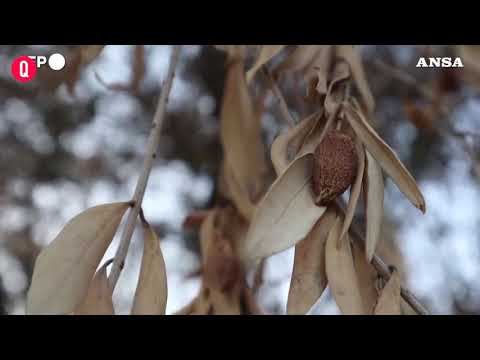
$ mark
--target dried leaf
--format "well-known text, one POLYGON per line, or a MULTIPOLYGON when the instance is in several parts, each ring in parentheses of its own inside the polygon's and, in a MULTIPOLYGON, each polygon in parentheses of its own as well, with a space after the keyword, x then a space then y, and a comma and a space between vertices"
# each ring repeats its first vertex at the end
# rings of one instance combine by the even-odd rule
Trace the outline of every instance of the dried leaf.
POLYGON ((236 181, 241 189, 241 193, 248 197, 242 201, 252 202, 263 188, 264 177, 268 170, 264 153, 264 147, 261 137, 261 125, 255 113, 248 91, 243 70, 243 61, 237 60, 229 65, 221 114, 220 129, 221 140, 225 156, 225 161, 230 168, 236 181))
POLYGON ((325 265, 325 247, 327 236, 336 219, 335 211, 327 210, 323 216, 317 222, 306 238, 301 241, 296 245, 293 270, 287 304, 287 314, 306 314, 309 310, 320 297, 327 285, 325 265))
POLYGON ((90 283, 97 267, 113 238, 121 220, 130 203, 123 202, 101 205, 88 209, 70 220, 52 242, 42 250, 36 261, 31 285, 27 298, 27 314, 70 314, 82 302, 88 291, 90 283))
POLYGON ((400 189, 415 206, 425 213, 425 201, 414 179, 398 158, 392 149, 385 143, 368 123, 362 113, 353 108, 351 105, 347 104, 344 108, 347 120, 367 149, 380 165, 392 179, 400 189))
POLYGON ((326 113, 330 115, 336 113, 345 96, 345 92, 343 88, 339 86, 343 82, 351 77, 350 67, 344 62, 339 62, 335 64, 328 88, 325 98, 324 105, 326 113))
POLYGON ((144 248, 140 272, 131 312, 134 315, 164 315, 166 308, 168 292, 165 264, 158 239, 152 227, 147 223, 143 221, 144 235, 144 248))
POLYGON ((250 83, 258 70, 265 64, 282 50, 284 49, 286 45, 262 45, 260 52, 257 59, 255 63, 252 67, 247 73, 247 82, 250 83))
POLYGON ((365 176, 366 202, 366 258, 369 263, 372 260, 377 244, 379 240, 382 221, 384 194, 384 184, 383 177, 380 166, 370 153, 366 150, 366 172, 365 176))
POLYGON ((354 265, 350 241, 342 241, 338 250, 336 244, 340 234, 342 221, 341 217, 338 216, 328 236, 326 246, 326 272, 329 285, 335 300, 342 313, 348 315, 360 315, 365 314, 364 305, 361 295, 358 281, 354 265))
POLYGON ((372 315, 378 299, 378 294, 376 284, 378 278, 378 274, 373 265, 369 262, 366 259, 365 253, 356 242, 353 242, 352 247, 354 263, 358 281, 360 293, 363 301, 366 314, 372 315))
POLYGON ((304 142, 308 135, 317 125, 321 112, 316 112, 310 115, 288 130, 287 132, 277 136, 271 146, 271 159, 278 177, 284 172, 293 158, 298 153, 303 142, 304 142))
MULTIPOLYGON (((348 231, 352 221, 360 194, 362 186, 362 183, 365 166, 365 151, 361 142, 357 139, 355 142, 356 151, 358 156, 358 166, 357 175, 355 181, 351 190, 350 196, 345 215, 345 218, 342 229, 341 234, 338 241, 340 242, 344 238, 348 231)), ((337 246, 341 246, 338 243, 337 246)))
POLYGON ((362 63, 358 51, 351 45, 337 45, 336 49, 338 58, 343 58, 349 64, 353 79, 363 101, 366 107, 368 114, 372 114, 374 110, 375 106, 375 102, 369 86, 364 72, 362 63))
POLYGON ((228 197, 232 200, 238 210, 242 215, 247 220, 251 219, 254 209, 253 201, 250 200, 250 196, 244 187, 243 187, 238 183, 232 170, 228 163, 224 163, 223 169, 226 188, 226 192, 228 193, 228 197))
POLYGON ((92 280, 86 297, 81 305, 76 309, 75 314, 80 315, 114 315, 114 308, 112 298, 113 289, 111 287, 108 281, 106 269, 110 262, 106 262, 97 272, 92 280))
POLYGON ((211 209, 205 219, 202 223, 200 230, 200 247, 203 261, 203 265, 205 265, 206 257, 207 252, 208 254, 209 247, 215 235, 215 222, 217 215, 217 209, 211 209))
POLYGON ((391 276, 387 283, 381 292, 374 313, 376 315, 401 315, 401 307, 400 280, 399 276, 398 271, 394 271, 391 276))
POLYGON ((243 260, 250 261, 258 260, 284 250, 294 245, 306 236, 315 223, 325 211, 326 207, 317 207, 314 203, 310 186, 312 170, 313 155, 308 154, 293 161, 281 176, 273 183, 263 199, 256 208, 241 252, 243 260))
POLYGON ((225 51, 230 59, 239 58, 245 58, 247 54, 248 46, 249 45, 214 45, 215 48, 222 51, 225 51))

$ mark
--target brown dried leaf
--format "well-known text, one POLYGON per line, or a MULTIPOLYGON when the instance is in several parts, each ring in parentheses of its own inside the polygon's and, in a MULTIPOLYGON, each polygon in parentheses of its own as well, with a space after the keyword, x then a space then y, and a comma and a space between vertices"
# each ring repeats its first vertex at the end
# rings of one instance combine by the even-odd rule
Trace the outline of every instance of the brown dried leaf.
MULTIPOLYGON (((347 233, 351 224, 356 208, 359 197, 361 192, 363 176, 365 167, 365 150, 363 146, 360 141, 356 138, 355 145, 358 158, 358 162, 357 175, 351 191, 345 215, 345 219, 342 228, 341 234, 338 240, 340 243, 347 233)), ((339 242, 336 247, 340 246, 339 242)))
POLYGON ((374 313, 376 315, 401 315, 401 298, 400 279, 398 271, 394 271, 391 276, 387 283, 381 292, 374 313))
POLYGON ((287 314, 306 314, 309 310, 320 297, 327 285, 325 265, 325 245, 328 234, 336 219, 336 213, 328 209, 315 225, 306 238, 301 241, 296 245, 293 270, 290 286, 287 305, 287 314))
POLYGON ((76 309, 75 314, 80 315, 114 315, 114 308, 112 298, 113 289, 111 287, 108 281, 106 269, 110 262, 106 262, 97 272, 92 280, 86 297, 81 305, 76 309))
POLYGON ((269 190, 256 208, 245 241, 244 246, 241 250, 242 258, 247 261, 258 260, 284 250, 294 245, 306 236, 315 223, 325 211, 326 207, 317 207, 314 203, 310 184, 311 180, 313 155, 308 154, 293 161, 285 171, 271 186, 269 190))
POLYGON ((268 170, 264 153, 264 147, 261 137, 261 125, 254 111, 244 76, 242 60, 236 60, 229 65, 221 114, 220 129, 221 140, 225 156, 225 161, 229 166, 238 185, 242 189, 242 193, 249 196, 242 201, 252 202, 263 188, 264 177, 268 170))
POLYGON ((225 51, 230 59, 237 58, 245 58, 247 54, 248 46, 249 45, 214 45, 215 48, 222 51, 225 51))
POLYGON ((262 45, 257 59, 255 63, 252 67, 247 73, 246 78, 247 76, 247 83, 250 83, 259 69, 281 51, 285 48, 286 45, 262 45))
POLYGON ((367 262, 371 261, 380 237, 380 233, 382 221, 384 194, 384 184, 383 177, 380 166, 370 153, 366 150, 366 171, 365 178, 366 200, 366 251, 365 251, 367 262))
POLYGON ((378 275, 373 265, 369 262, 366 259, 365 253, 356 242, 353 242, 352 247, 354 263, 358 281, 360 293, 363 301, 365 310, 367 314, 371 315, 378 300, 378 294, 376 286, 378 275))
POLYGON ((97 267, 113 238, 121 220, 130 203, 122 202, 102 205, 90 208, 71 219, 53 241, 45 248, 41 252, 36 261, 31 285, 27 297, 27 314, 67 314, 72 313, 85 297, 88 291, 90 283, 97 267))
POLYGON ((348 315, 359 315, 366 314, 360 291, 358 280, 354 265, 351 247, 350 240, 342 241, 338 250, 336 244, 340 234, 342 221, 341 217, 338 216, 328 236, 326 246, 326 272, 329 285, 335 300, 342 313, 348 315))
POLYGON ((205 265, 206 259, 206 255, 213 240, 215 235, 215 222, 217 215, 218 209, 211 209, 205 219, 202 223, 200 230, 200 247, 203 261, 203 265, 205 265))
POLYGON ((247 220, 251 219, 254 209, 253 201, 250 200, 250 196, 247 192, 245 188, 238 183, 232 170, 228 163, 224 163, 223 169, 224 173, 224 177, 226 186, 226 192, 228 193, 228 197, 232 200, 238 210, 242 215, 247 220))
POLYGON ((344 108, 346 114, 346 118, 358 137, 359 137, 367 149, 380 165, 392 179, 398 187, 415 206, 425 213, 425 202, 423 196, 414 179, 398 158, 394 152, 379 136, 366 120, 363 114, 355 109, 348 103, 344 108))
POLYGON ((140 272, 131 312, 134 315, 165 315, 168 293, 166 271, 165 264, 157 236, 151 226, 147 223, 143 221, 144 235, 144 247, 140 272))

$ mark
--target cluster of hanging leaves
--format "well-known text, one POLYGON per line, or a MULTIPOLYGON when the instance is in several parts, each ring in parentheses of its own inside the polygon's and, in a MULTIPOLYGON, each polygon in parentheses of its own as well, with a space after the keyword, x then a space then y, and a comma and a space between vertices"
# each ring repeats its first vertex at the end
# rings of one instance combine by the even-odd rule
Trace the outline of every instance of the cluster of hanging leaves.
MULTIPOLYGON (((295 245, 295 257, 287 308, 288 314, 306 314, 328 286, 343 314, 404 313, 407 306, 400 298, 400 276, 394 272, 384 288, 377 281, 378 276, 371 262, 378 248, 382 223, 384 188, 384 174, 390 177, 415 207, 425 213, 425 201, 414 179, 392 150, 373 129, 374 103, 357 50, 351 45, 316 45, 298 46, 292 50, 280 45, 247 46, 223 45, 217 47, 228 52, 228 68, 221 121, 221 136, 224 152, 221 195, 230 200, 237 213, 246 221, 235 234, 234 249, 245 270, 256 267, 264 259, 295 245), (302 76, 306 87, 304 99, 315 107, 315 111, 275 138, 269 150, 271 161, 275 171, 273 183, 268 184, 268 176, 264 175, 265 167, 260 133, 261 123, 252 106, 248 86, 259 74, 259 69, 274 62, 271 71, 280 85, 283 77, 302 76), (364 248, 352 243, 349 231, 360 197, 363 191, 366 216, 366 242, 364 248), (337 198, 348 189, 351 191, 345 212, 337 203, 337 198), (253 66, 244 73, 245 63, 251 53, 257 54, 253 66)), ((211 210, 217 213, 225 210, 216 208, 211 210)))
MULTIPOLYGON (((124 214, 131 205, 128 201, 95 206, 81 213, 69 221, 57 236, 39 255, 36 261, 31 284, 27 297, 27 314, 48 314, 111 315, 115 313, 112 300, 112 289, 108 281, 106 270, 111 261, 107 261, 97 270, 100 263, 118 228, 124 214)), ((167 300, 167 283, 165 265, 159 245, 159 241, 150 225, 143 220, 144 236, 144 249, 139 277, 132 308, 132 314, 164 314, 167 300)))
MULTIPOLYGON (((306 314, 328 286, 343 314, 402 314, 409 310, 400 296, 401 280, 398 271, 393 271, 387 282, 381 282, 371 262, 378 249, 382 224, 384 188, 384 174, 389 176, 415 207, 425 213, 425 201, 414 179, 389 146, 381 139, 372 126, 375 103, 369 88, 357 50, 352 45, 303 45, 292 48, 281 45, 218 45, 227 55, 227 71, 220 121, 220 136, 223 152, 218 183, 218 202, 212 208, 190 215, 185 222, 185 227, 198 231, 202 258, 202 286, 196 297, 176 314, 263 314, 255 299, 247 274, 256 270, 265 258, 295 246, 295 255, 287 308, 287 314, 306 314), (251 96, 251 85, 260 78, 261 69, 273 64, 271 72, 280 85, 285 77, 301 77, 305 85, 304 101, 316 108, 313 112, 277 136, 268 150, 262 139, 263 94, 256 99, 251 96), (349 231, 362 191, 366 213, 365 246, 352 241, 349 231), (345 210, 337 204, 339 197, 349 188, 349 200, 345 210), (246 65, 251 54, 255 54, 253 64, 248 70, 246 65)), ((41 253, 36 262, 27 302, 27 314, 114 314, 111 287, 106 276, 109 263, 99 264, 130 204, 125 202, 96 206, 74 217, 41 253)), ((151 226, 143 218, 144 236, 144 252, 131 314, 164 314, 167 300, 167 284, 164 262, 158 240, 151 226)))

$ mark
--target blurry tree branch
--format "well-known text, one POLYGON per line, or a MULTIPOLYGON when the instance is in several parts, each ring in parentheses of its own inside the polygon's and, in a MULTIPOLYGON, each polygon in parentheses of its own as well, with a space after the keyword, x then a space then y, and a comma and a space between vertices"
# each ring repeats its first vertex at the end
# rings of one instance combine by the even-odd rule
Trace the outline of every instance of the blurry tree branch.
POLYGON ((153 125, 147 145, 147 149, 144 161, 142 172, 138 180, 134 195, 132 199, 135 203, 130 211, 124 231, 122 235, 109 278, 110 283, 113 289, 117 282, 125 260, 133 233, 136 221, 140 211, 143 198, 154 159, 156 158, 156 153, 160 140, 160 136, 169 96, 171 90, 176 68, 178 62, 181 45, 175 45, 172 50, 166 79, 163 86, 153 121, 153 125))

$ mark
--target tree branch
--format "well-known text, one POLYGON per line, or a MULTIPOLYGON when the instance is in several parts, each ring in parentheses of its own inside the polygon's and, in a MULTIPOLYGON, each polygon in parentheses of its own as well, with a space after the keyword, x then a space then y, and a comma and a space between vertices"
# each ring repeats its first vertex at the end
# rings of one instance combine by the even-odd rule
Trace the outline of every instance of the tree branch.
POLYGON ((178 62, 181 45, 176 45, 172 48, 167 76, 162 87, 161 93, 153 120, 152 129, 148 140, 146 153, 143 165, 143 169, 138 179, 134 195, 132 199, 135 203, 129 214, 114 260, 109 279, 110 284, 113 290, 117 282, 125 260, 139 213, 150 173, 159 143, 162 126, 171 89, 175 73, 175 69, 178 62))

